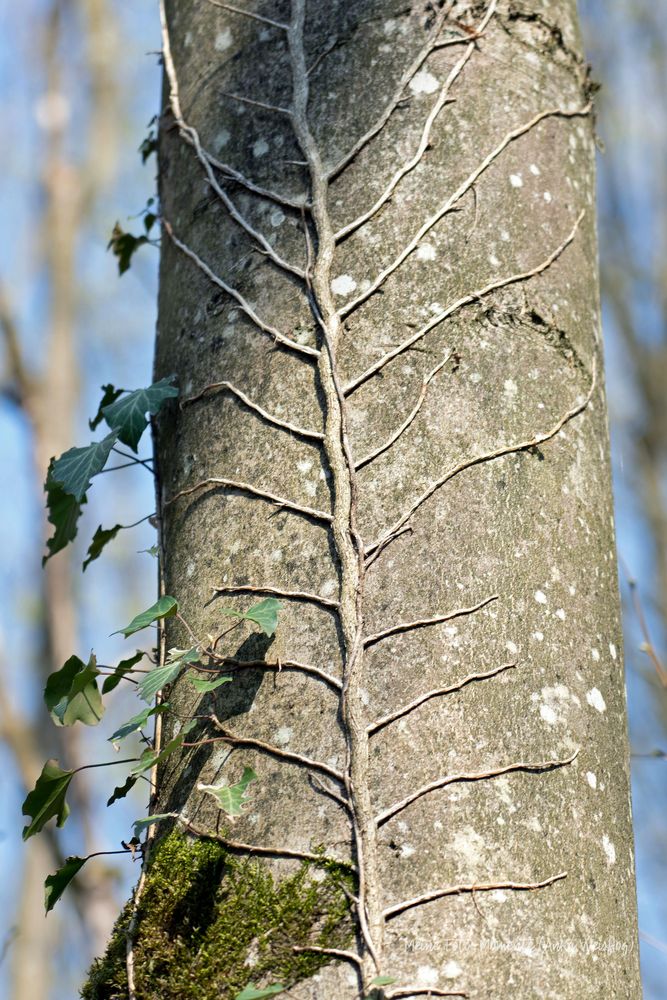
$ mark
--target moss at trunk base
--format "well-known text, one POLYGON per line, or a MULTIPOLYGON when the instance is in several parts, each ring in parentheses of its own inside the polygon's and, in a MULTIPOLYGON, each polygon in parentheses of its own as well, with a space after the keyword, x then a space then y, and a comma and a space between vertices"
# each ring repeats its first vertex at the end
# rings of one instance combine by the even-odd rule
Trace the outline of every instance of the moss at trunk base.
MULTIPOLYGON (((297 873, 279 881, 258 861, 233 858, 219 843, 206 840, 190 841, 173 831, 155 849, 140 903, 134 957, 137 999, 147 1000, 232 1000, 248 983, 292 985, 315 974, 330 958, 316 954, 295 954, 294 946, 345 948, 354 935, 346 890, 354 890, 352 876, 341 866, 303 864, 297 873)), ((126 1000, 128 993, 125 961, 126 931, 132 911, 129 902, 117 922, 104 958, 96 960, 80 995, 86 1000, 126 1000)))

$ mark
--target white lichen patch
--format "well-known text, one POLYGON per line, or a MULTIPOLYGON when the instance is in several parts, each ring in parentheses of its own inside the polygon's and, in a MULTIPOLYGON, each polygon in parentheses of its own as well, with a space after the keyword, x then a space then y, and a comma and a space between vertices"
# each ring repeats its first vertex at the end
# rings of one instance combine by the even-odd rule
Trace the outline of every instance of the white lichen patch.
POLYGON ((297 467, 299 471, 302 475, 308 474, 312 469, 313 465, 312 461, 308 460, 301 460, 297 462, 297 467))
POLYGON ((548 190, 543 193, 543 200, 547 203, 551 203, 552 199, 552 195, 548 190))
POLYGON ((286 216, 279 208, 271 212, 270 219, 271 225, 275 228, 279 227, 285 220, 286 216))
POLYGON ((252 153, 255 158, 260 158, 266 155, 269 151, 269 144, 263 139, 259 139, 252 145, 252 153))
POLYGON ((455 960, 448 960, 442 969, 443 977, 448 980, 453 980, 459 977, 462 973, 462 968, 455 960))
POLYGON ((502 903, 506 901, 508 897, 506 893, 502 890, 493 890, 489 895, 491 899, 497 902, 502 903))
POLYGON ((436 257, 436 249, 431 243, 423 243, 417 248, 416 255, 417 259, 421 261, 433 261, 436 257))
POLYGON ((496 268, 500 267, 501 262, 495 254, 491 253, 488 257, 488 260, 492 267, 496 268))
POLYGON ((542 590, 537 590, 534 594, 534 598, 537 603, 544 605, 546 605, 548 600, 546 596, 542 590))
POLYGON ((506 649, 513 655, 516 655, 518 651, 517 645, 512 641, 508 640, 505 644, 506 649))
POLYGON ((609 643, 609 648, 610 656, 611 654, 613 660, 617 660, 617 651, 615 646, 613 643, 609 643))
POLYGON ((232 44, 232 34, 230 28, 225 28, 217 33, 215 38, 214 45, 216 52, 222 52, 229 48, 232 44))
POLYGON ((533 633, 533 638, 537 641, 541 642, 544 641, 544 635, 541 631, 537 631, 533 633))
POLYGON ((275 743, 279 746, 287 746, 292 738, 293 732, 292 727, 284 726, 278 729, 275 736, 275 743))
POLYGON ((507 401, 512 402, 515 400, 518 395, 518 384, 511 379, 505 379, 503 386, 503 393, 507 401))
POLYGON ((416 94, 433 94, 438 88, 439 84, 437 78, 433 76, 430 72, 423 70, 414 75, 409 84, 410 90, 416 94))
POLYGON ((422 965, 418 967, 416 975, 417 981, 420 985, 427 986, 436 986, 438 981, 439 975, 438 970, 432 966, 422 965))
POLYGON ((607 862, 610 866, 616 863, 616 852, 614 844, 610 840, 606 833, 602 838, 602 846, 607 859, 607 862))
POLYGON ((523 182, 521 174, 510 174, 509 178, 511 186, 515 188, 519 188, 523 186, 523 182))
POLYGON ((539 176, 540 175, 540 171, 538 166, 535 163, 531 164, 529 168, 531 173, 535 176, 539 176))
POLYGON ((566 617, 566 613, 563 608, 560 608, 556 610, 555 615, 557 617, 562 621, 564 621, 566 617))
POLYGON ((540 716, 548 725, 555 725, 558 721, 558 716, 554 709, 550 706, 543 704, 540 707, 540 716))
POLYGON ((326 597, 330 597, 336 593, 337 589, 337 582, 334 578, 330 578, 324 582, 320 588, 319 592, 321 596, 326 597))
POLYGON ((510 235, 508 231, 504 229, 503 228, 500 232, 500 239, 504 242, 509 242, 510 240, 510 235))
POLYGON ((455 852, 472 866, 480 864, 484 858, 486 851, 486 846, 484 840, 472 827, 468 826, 456 832, 453 838, 452 846, 455 852))
POLYGON ((599 662, 600 660, 600 654, 598 649, 593 647, 592 649, 591 647, 591 654, 592 658, 595 662, 599 662))
POLYGON ((587 782, 591 788, 595 790, 597 787, 597 778, 594 772, 589 771, 585 773, 587 782))
POLYGON ((586 699, 588 704, 602 714, 606 709, 606 704, 600 690, 594 687, 586 693, 586 699))
POLYGON ((344 274, 333 279, 331 283, 332 292, 337 295, 349 295, 356 289, 357 285, 356 281, 349 275, 344 274))
POLYGON ((400 857, 406 859, 412 857, 415 853, 415 847, 409 844, 404 844, 400 846, 399 855, 400 857))

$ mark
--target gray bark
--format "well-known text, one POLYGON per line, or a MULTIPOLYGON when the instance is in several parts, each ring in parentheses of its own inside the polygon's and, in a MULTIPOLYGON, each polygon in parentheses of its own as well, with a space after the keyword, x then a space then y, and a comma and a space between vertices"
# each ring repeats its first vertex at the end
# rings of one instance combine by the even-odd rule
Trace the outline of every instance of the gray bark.
MULTIPOLYGON (((162 779, 157 811, 174 810, 214 830, 216 815, 196 784, 237 780, 248 763, 259 773, 249 812, 233 826, 238 841, 353 858, 361 871, 358 948, 365 985, 378 973, 397 977, 385 996, 447 995, 557 998, 640 997, 622 656, 599 320, 594 195, 594 125, 573 0, 513 3, 286 2, 237 4, 277 23, 268 24, 221 3, 168 2, 167 98, 159 166, 163 223, 157 374, 177 373, 184 400, 213 383, 226 382, 160 421, 157 434, 167 586, 197 636, 222 631, 221 606, 245 608, 259 598, 242 588, 308 593, 311 599, 286 597, 275 640, 229 636, 226 654, 268 665, 234 672, 234 680, 197 704, 185 683, 169 697, 180 713, 214 711, 228 732, 319 761, 343 777, 320 781, 348 801, 345 808, 314 786, 315 771, 271 752, 220 741, 200 747, 162 779), (374 732, 373 723, 431 692, 435 695, 374 732), (299 668, 308 664, 342 681, 342 690, 299 668), (381 207, 346 236, 341 231, 381 199, 381 207), (442 889, 441 897, 401 909, 403 903, 442 889), (392 177, 418 159, 389 193, 392 177)), ((301 997, 356 997, 360 988, 354 964, 334 961, 297 991, 301 997)), ((169 629, 169 646, 189 643, 179 625, 169 629)))

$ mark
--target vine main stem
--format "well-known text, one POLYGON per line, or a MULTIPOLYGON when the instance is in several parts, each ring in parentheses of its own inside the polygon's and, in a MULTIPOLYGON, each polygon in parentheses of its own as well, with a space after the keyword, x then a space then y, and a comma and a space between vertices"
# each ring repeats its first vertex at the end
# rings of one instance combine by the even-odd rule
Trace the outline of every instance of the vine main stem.
POLYGON ((369 746, 368 721, 361 697, 364 657, 363 628, 364 545, 356 529, 356 489, 354 465, 346 432, 346 405, 337 368, 337 347, 341 331, 341 322, 331 293, 331 273, 335 244, 328 206, 328 181, 319 150, 308 123, 308 76, 304 45, 305 0, 292 0, 292 16, 287 32, 293 79, 292 121, 296 137, 308 165, 311 185, 311 210, 317 238, 317 244, 309 277, 311 309, 322 332, 324 344, 318 359, 318 372, 326 404, 324 428, 324 447, 333 480, 333 515, 331 527, 340 573, 340 617, 343 646, 343 686, 341 694, 341 712, 347 747, 345 778, 352 815, 359 884, 358 915, 364 945, 360 969, 366 986, 380 971, 384 922, 379 886, 377 852, 377 835, 369 789, 369 746))

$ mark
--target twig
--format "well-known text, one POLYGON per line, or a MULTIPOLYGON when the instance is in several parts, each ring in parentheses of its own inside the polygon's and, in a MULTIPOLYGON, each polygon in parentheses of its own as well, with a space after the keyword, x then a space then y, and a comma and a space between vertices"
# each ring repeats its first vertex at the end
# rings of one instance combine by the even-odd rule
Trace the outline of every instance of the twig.
POLYGON ((444 615, 436 616, 432 618, 400 623, 364 638, 364 647, 366 648, 395 634, 419 628, 436 625, 462 616, 473 614, 500 597, 497 593, 484 599, 472 607, 457 609, 444 615))
POLYGON ((216 716, 212 714, 210 719, 221 734, 223 740, 233 746, 241 746, 262 751, 278 759, 297 764, 322 773, 345 785, 345 774, 323 762, 311 759, 304 755, 280 748, 261 740, 236 735, 228 731, 216 716))
POLYGON ((260 245, 264 253, 280 268, 301 278, 304 278, 303 270, 283 259, 274 249, 265 237, 241 214, 232 200, 218 182, 213 171, 209 156, 205 153, 197 130, 185 121, 180 102, 178 78, 171 50, 170 40, 164 4, 164 0, 161 0, 160 14, 161 20, 163 55, 165 70, 169 83, 170 92, 169 96, 171 110, 182 137, 192 146, 212 188, 228 210, 231 218, 254 240, 260 245))
POLYGON ((473 681, 483 680, 493 677, 506 670, 516 668, 516 663, 507 663, 486 672, 469 674, 457 683, 444 688, 436 689, 423 694, 409 703, 381 718, 368 726, 368 735, 373 735, 387 725, 408 714, 426 702, 436 697, 443 696, 459 691, 473 681))
POLYGON ((328 171, 327 178, 329 182, 335 179, 358 154, 383 128, 393 113, 402 101, 405 88, 421 67, 433 50, 438 35, 453 5, 451 1, 438 15, 426 43, 404 73, 392 97, 382 113, 371 128, 361 136, 349 151, 328 171))
POLYGON ((571 111, 559 108, 550 109, 540 113, 527 123, 509 132, 493 151, 486 156, 478 166, 450 197, 446 200, 434 214, 425 221, 418 231, 390 265, 383 269, 369 287, 339 310, 341 317, 346 317, 378 290, 390 275, 394 273, 415 249, 426 234, 447 214, 452 211, 457 203, 509 144, 529 131, 546 118, 557 116, 569 118, 590 114, 591 107, 589 103, 582 109, 571 111))
POLYGON ((291 118, 293 113, 291 109, 282 107, 250 98, 244 95, 227 92, 221 92, 221 96, 226 97, 251 106, 256 107, 262 110, 286 116, 291 118))
POLYGON ((324 437, 323 433, 302 428, 286 421, 266 411, 230 382, 225 380, 208 384, 197 393, 183 400, 180 404, 182 408, 197 401, 210 392, 219 389, 223 389, 235 395, 243 404, 256 413, 267 422, 304 438, 321 442, 324 437))
POLYGON ((566 759, 554 759, 538 762, 518 762, 481 772, 466 772, 445 776, 423 786, 379 814, 376 818, 377 826, 381 826, 408 806, 423 796, 453 783, 466 782, 473 782, 501 776, 505 774, 519 771, 536 772, 551 770, 571 764, 578 757, 579 750, 577 750, 566 759))
POLYGON ((350 812, 350 803, 341 795, 333 789, 329 788, 317 775, 309 775, 309 780, 311 784, 315 789, 320 791, 328 796, 338 803, 349 815, 350 812))
POLYGON ((256 13, 241 9, 225 2, 221 0, 208 0, 212 5, 249 18, 284 31, 286 31, 288 26, 280 22, 256 13))
POLYGON ((211 477, 197 483, 190 487, 181 490, 165 501, 165 506, 169 506, 178 499, 193 493, 208 486, 220 486, 245 492, 283 508, 293 511, 329 524, 332 520, 332 515, 294 502, 248 484, 239 481, 218 477, 211 477))
POLYGON ((515 273, 507 277, 496 280, 458 299, 432 318, 411 336, 379 359, 364 372, 344 387, 344 394, 348 396, 395 358, 406 351, 442 322, 464 307, 481 299, 492 292, 504 287, 535 277, 550 267, 560 256, 573 240, 586 211, 582 210, 568 236, 551 254, 535 267, 527 271, 515 273))
POLYGON ((330 956, 334 958, 339 958, 350 962, 354 964, 358 967, 362 967, 362 961, 358 954, 347 950, 314 946, 293 946, 294 953, 306 953, 313 952, 319 954, 330 956))
POLYGON ((541 889, 567 877, 567 872, 561 872, 539 882, 522 883, 510 881, 504 882, 457 885, 434 890, 384 909, 384 920, 389 920, 409 909, 447 896, 478 892, 501 890, 530 891, 541 889))
POLYGON ((281 857, 307 861, 317 864, 325 865, 330 864, 339 864, 353 871, 355 866, 350 861, 344 861, 312 852, 304 852, 289 848, 279 848, 248 844, 232 840, 213 831, 204 830, 181 815, 176 814, 181 825, 189 832, 195 835, 218 842, 229 851, 267 857, 281 857))
POLYGON ((355 467, 357 471, 374 460, 391 447, 410 426, 418 414, 424 401, 429 384, 444 366, 453 356, 454 352, 450 352, 443 360, 424 377, 420 393, 414 408, 405 420, 386 442, 360 460, 356 462, 355 467))
POLYGON ((286 590, 269 586, 238 585, 234 586, 230 585, 215 587, 211 588, 216 594, 229 593, 255 593, 259 594, 266 593, 289 599, 300 600, 318 604, 331 609, 338 610, 340 605, 338 601, 328 599, 309 592, 286 590))
POLYGON ((243 296, 237 289, 229 285, 215 273, 211 269, 196 253, 176 236, 170 223, 164 217, 161 224, 176 247, 194 262, 199 269, 216 285, 237 302, 244 313, 254 324, 258 328, 283 346, 297 353, 315 357, 319 356, 319 351, 306 345, 302 345, 287 337, 274 327, 261 319, 243 296))
POLYGON ((219 656, 209 650, 205 651, 224 666, 229 666, 235 669, 264 669, 280 673, 284 670, 292 670, 304 673, 320 679, 328 685, 338 691, 342 690, 342 682, 337 678, 319 668, 294 661, 266 662, 262 660, 240 661, 233 658, 219 656))
POLYGON ((470 995, 464 991, 459 991, 445 990, 435 987, 416 986, 412 987, 401 987, 397 990, 385 991, 384 995, 386 1000, 398 1000, 398 998, 410 998, 416 996, 439 997, 457 997, 466 998, 470 995))
POLYGON ((534 448, 555 437, 564 425, 586 409, 591 399, 596 383, 596 368, 594 360, 590 387, 583 401, 577 404, 565 413, 549 430, 524 441, 511 445, 502 446, 490 452, 484 453, 463 461, 451 469, 447 473, 428 488, 413 504, 410 508, 381 538, 366 549, 369 563, 373 561, 384 547, 398 535, 417 510, 438 490, 455 476, 469 468, 511 454, 534 448))
MULTIPOLYGON (((461 73, 476 47, 476 43, 467 39, 454 39, 447 44, 459 44, 463 41, 467 42, 466 50, 450 72, 426 120, 417 150, 411 159, 396 171, 386 188, 371 208, 334 234, 336 242, 340 242, 367 222, 389 201, 400 181, 420 163, 430 143, 430 135, 433 124, 443 107, 453 100, 448 97, 450 89, 461 73)), ((491 0, 478 31, 482 32, 495 12, 497 0, 491 0)))

